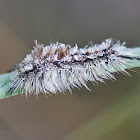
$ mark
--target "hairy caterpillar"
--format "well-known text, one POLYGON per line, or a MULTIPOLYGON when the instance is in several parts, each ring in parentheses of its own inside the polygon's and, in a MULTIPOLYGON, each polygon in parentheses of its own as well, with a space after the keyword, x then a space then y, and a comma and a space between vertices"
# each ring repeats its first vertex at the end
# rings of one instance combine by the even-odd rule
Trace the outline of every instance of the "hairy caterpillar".
POLYGON ((12 94, 15 90, 19 90, 20 93, 28 94, 33 93, 37 95, 41 92, 41 93, 48 94, 52 93, 56 94, 59 92, 64 92, 68 89, 71 93, 71 88, 82 86, 85 86, 87 89, 86 82, 90 81, 94 83, 100 82, 104 82, 104 79, 115 79, 113 72, 120 72, 126 74, 128 74, 125 68, 129 65, 125 60, 140 60, 139 57, 132 54, 131 53, 125 45, 125 43, 120 43, 119 41, 108 39, 100 44, 93 45, 78 49, 78 46, 72 47, 70 45, 66 45, 61 43, 52 43, 48 46, 35 42, 35 46, 31 53, 26 56, 20 63, 16 65, 11 77, 12 77, 12 82, 6 94, 12 94))

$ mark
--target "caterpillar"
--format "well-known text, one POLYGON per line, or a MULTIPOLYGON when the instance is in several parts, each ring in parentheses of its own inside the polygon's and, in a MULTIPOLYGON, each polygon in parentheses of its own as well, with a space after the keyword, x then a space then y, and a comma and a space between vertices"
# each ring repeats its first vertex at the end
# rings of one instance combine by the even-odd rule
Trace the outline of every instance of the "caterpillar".
POLYGON ((98 82, 104 82, 104 79, 115 79, 114 74, 116 72, 126 74, 130 74, 125 70, 129 64, 126 60, 140 60, 139 57, 132 54, 131 53, 125 45, 125 42, 121 44, 120 41, 115 40, 111 39, 107 39, 100 44, 90 45, 83 48, 78 49, 78 46, 71 47, 71 46, 56 42, 57 43, 51 43, 50 45, 46 46, 35 41, 35 46, 31 53, 26 56, 20 63, 16 65, 12 73, 11 79, 12 81, 7 92, 8 95, 12 95, 12 94, 16 89, 21 93, 25 93, 25 95, 34 93, 36 96, 40 93, 49 94, 51 93, 56 94, 60 92, 63 93, 67 90, 72 93, 72 88, 84 86, 88 89, 87 85, 87 81, 90 81, 95 84, 98 82))

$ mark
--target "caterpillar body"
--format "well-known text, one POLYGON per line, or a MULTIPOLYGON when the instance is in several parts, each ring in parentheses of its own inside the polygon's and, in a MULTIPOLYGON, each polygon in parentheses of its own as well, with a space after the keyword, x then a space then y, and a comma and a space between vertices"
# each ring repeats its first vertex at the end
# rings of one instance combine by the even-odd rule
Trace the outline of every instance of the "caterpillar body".
POLYGON ((59 92, 64 92, 68 89, 71 93, 71 88, 84 86, 87 88, 86 82, 89 81, 96 83, 99 81, 104 83, 104 79, 115 79, 113 74, 116 72, 120 72, 125 74, 129 74, 125 69, 129 64, 124 60, 128 59, 133 60, 133 59, 140 60, 140 57, 134 56, 129 52, 127 47, 124 47, 125 43, 120 43, 119 41, 115 41, 111 39, 107 39, 100 44, 93 45, 78 49, 78 46, 72 47, 70 45, 66 45, 61 43, 52 43, 48 46, 35 42, 35 46, 33 50, 18 64, 15 67, 11 77, 12 81, 7 92, 10 96, 15 90, 19 90, 20 93, 30 94, 33 93, 37 95, 40 93, 49 94, 51 93, 56 94, 59 92))

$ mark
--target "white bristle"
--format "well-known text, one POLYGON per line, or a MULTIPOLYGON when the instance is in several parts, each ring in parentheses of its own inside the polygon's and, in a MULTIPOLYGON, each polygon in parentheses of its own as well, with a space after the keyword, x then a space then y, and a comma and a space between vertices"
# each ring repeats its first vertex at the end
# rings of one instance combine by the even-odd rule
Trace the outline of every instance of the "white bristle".
POLYGON ((48 94, 52 93, 56 94, 60 92, 64 93, 68 89, 71 93, 71 88, 84 86, 88 89, 86 82, 89 81, 96 83, 99 81, 104 83, 104 79, 115 79, 113 73, 117 71, 127 74, 125 70, 126 65, 124 59, 130 59, 131 53, 126 51, 125 43, 122 44, 118 41, 114 41, 111 39, 107 39, 99 45, 98 44, 78 49, 78 46, 72 47, 70 45, 66 45, 61 43, 52 43, 48 46, 44 46, 43 44, 39 44, 36 40, 35 43, 36 45, 30 54, 29 54, 18 64, 17 64, 12 76, 12 83, 7 93, 12 94, 15 90, 19 90, 22 93, 28 94, 33 93, 37 95, 41 92, 41 93, 48 94))

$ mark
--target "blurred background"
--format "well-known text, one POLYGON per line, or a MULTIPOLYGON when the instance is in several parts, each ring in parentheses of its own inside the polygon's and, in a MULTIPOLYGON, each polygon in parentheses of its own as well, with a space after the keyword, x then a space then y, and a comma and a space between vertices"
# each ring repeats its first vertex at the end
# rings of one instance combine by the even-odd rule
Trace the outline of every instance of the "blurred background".
MULTIPOLYGON (((38 98, 32 95, 26 100, 25 96, 18 95, 8 99, 0 100, 0 139, 3 140, 55 140, 132 140, 140 140, 140 74, 139 76, 140 71, 137 67, 134 72, 130 71, 131 77, 125 76, 121 74, 116 74, 116 81, 106 81, 106 84, 100 83, 96 86, 93 86, 90 82, 88 85, 91 91, 86 90, 85 88, 73 90, 73 94, 67 93, 64 95, 61 94, 47 98, 45 96, 40 94, 38 98)), ((40 0, 0 0, 0 74, 5 73, 10 69, 30 52, 34 45, 34 40, 38 40, 40 43, 47 44, 54 41, 56 41, 74 46, 76 42, 80 48, 86 45, 91 41, 94 43, 100 43, 105 39, 112 38, 127 42, 127 47, 131 47, 140 46, 140 1, 136 0, 119 0, 115 1, 109 0, 104 1, 102 0, 40 0)))

